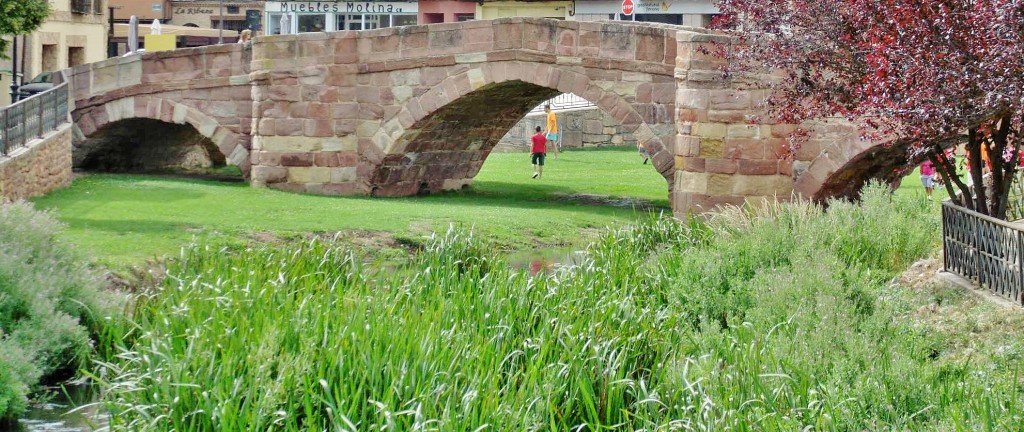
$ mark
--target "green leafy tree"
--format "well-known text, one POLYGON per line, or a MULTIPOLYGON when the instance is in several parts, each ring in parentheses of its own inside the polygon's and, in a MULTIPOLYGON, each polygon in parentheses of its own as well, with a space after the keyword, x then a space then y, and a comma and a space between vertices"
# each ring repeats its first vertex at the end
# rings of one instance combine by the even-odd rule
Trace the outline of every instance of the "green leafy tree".
POLYGON ((7 58, 10 41, 6 37, 30 33, 41 25, 50 12, 49 2, 45 0, 0 0, 0 35, 5 38, 0 38, 0 58, 7 58))

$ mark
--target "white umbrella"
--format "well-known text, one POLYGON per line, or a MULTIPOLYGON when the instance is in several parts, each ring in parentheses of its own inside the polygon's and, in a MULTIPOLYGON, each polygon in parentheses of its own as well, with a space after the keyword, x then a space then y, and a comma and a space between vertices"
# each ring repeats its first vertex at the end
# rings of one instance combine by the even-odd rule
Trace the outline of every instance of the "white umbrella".
POLYGON ((151 35, 160 35, 161 33, 161 25, 159 20, 155 19, 151 25, 150 31, 151 30, 151 35))
POLYGON ((138 49, 138 20, 137 16, 132 15, 129 22, 128 45, 128 53, 135 53, 138 49))
POLYGON ((289 34, 291 29, 291 21, 290 14, 282 14, 280 21, 280 34, 289 34))

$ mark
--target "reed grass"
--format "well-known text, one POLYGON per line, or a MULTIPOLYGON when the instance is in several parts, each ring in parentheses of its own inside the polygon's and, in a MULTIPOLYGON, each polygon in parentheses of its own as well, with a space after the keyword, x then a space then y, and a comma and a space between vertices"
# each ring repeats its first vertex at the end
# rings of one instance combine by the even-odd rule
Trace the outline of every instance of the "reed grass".
POLYGON ((933 209, 920 199, 893 199, 873 186, 861 206, 833 202, 828 213, 808 203, 780 204, 753 210, 734 209, 707 220, 652 219, 633 228, 609 231, 593 244, 580 264, 534 275, 510 267, 471 232, 452 230, 437 236, 408 263, 391 269, 374 268, 348 250, 318 240, 290 247, 233 250, 191 246, 174 261, 161 288, 137 299, 134 318, 137 328, 117 356, 100 363, 95 373, 104 387, 114 430, 441 430, 445 431, 618 430, 1021 430, 1023 420, 1017 412, 1022 397, 1015 369, 944 361, 944 339, 900 320, 907 308, 892 291, 891 278, 936 246, 938 228, 933 209))

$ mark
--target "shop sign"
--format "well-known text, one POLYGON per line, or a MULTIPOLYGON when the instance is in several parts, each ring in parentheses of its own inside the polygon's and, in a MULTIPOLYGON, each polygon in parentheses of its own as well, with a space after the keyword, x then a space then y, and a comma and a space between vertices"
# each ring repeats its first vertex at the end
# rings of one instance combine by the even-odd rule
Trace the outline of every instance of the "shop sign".
POLYGON ((214 10, 200 7, 178 7, 174 9, 174 15, 210 15, 214 14, 214 10))
MULTIPOLYGON (((633 14, 711 14, 720 13, 716 4, 718 0, 690 0, 686 1, 676 0, 633 0, 633 14)), ((575 14, 602 14, 623 13, 622 6, 622 0, 588 0, 588 1, 575 1, 575 14)))
POLYGON ((313 13, 413 13, 417 12, 416 3, 400 2, 369 2, 324 1, 320 2, 282 2, 275 4, 268 2, 267 9, 272 12, 313 13))
POLYGON ((639 1, 637 7, 637 11, 643 13, 669 13, 671 6, 671 1, 639 1))

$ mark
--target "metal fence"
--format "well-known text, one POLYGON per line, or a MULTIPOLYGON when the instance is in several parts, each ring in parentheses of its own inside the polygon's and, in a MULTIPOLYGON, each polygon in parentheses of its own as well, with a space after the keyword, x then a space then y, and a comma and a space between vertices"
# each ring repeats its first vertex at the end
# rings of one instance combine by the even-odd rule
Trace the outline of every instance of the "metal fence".
POLYGON ((531 110, 528 114, 535 114, 544 112, 545 105, 551 105, 553 111, 558 111, 570 109, 576 109, 593 107, 595 105, 589 101, 572 93, 564 93, 553 98, 539 105, 531 110))
POLYGON ((0 156, 6 156, 15 150, 25 146, 33 139, 40 138, 46 133, 54 130, 60 125, 67 122, 68 112, 68 84, 64 82, 51 89, 0 109, 0 156))
POLYGON ((944 260, 945 270, 970 280, 994 293, 1018 304, 1024 304, 1024 252, 1024 229, 1012 223, 987 216, 953 204, 949 200, 942 203, 942 213, 944 260))

